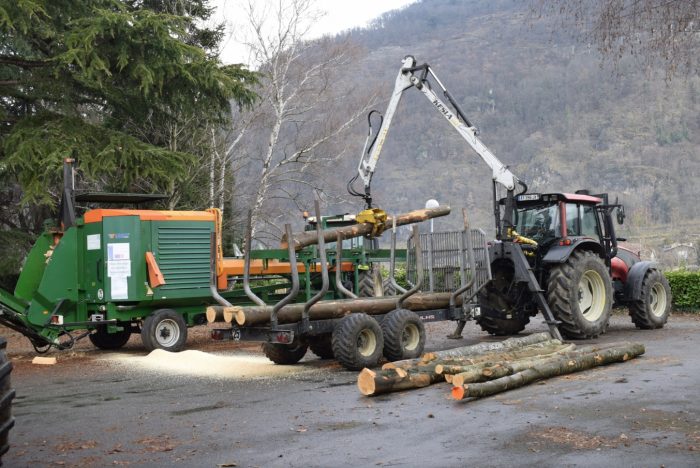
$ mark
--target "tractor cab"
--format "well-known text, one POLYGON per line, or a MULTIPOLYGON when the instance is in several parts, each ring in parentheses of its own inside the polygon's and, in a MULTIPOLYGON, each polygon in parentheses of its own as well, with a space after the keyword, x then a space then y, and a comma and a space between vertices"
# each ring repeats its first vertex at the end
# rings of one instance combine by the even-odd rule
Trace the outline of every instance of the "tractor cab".
MULTIPOLYGON (((356 216, 346 213, 337 215, 321 216, 320 220, 322 229, 331 229, 346 226, 357 225, 356 216)), ((366 246, 363 237, 356 237, 354 238, 344 239, 342 246, 344 250, 350 250, 361 249, 366 246)), ((315 231, 318 221, 315 216, 309 216, 309 213, 305 211, 303 215, 305 222, 304 231, 315 231)), ((328 249, 335 249, 335 241, 327 244, 328 249)))
POLYGON ((514 219, 515 229, 521 236, 535 241, 539 245, 547 245, 556 240, 564 242, 571 238, 587 238, 600 243, 604 236, 605 227, 600 215, 599 205, 603 204, 605 199, 585 194, 553 193, 555 194, 523 194, 516 197, 516 207, 514 219))

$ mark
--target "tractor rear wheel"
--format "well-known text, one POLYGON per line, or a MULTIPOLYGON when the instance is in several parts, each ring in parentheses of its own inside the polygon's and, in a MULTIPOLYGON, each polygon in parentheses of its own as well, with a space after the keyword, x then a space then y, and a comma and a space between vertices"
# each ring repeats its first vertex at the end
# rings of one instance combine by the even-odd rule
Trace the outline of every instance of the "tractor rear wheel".
POLYGON ((561 321, 559 328, 564 336, 573 339, 581 339, 594 338, 606 332, 609 323, 612 306, 612 287, 610 277, 602 259, 594 253, 589 251, 575 251, 566 262, 552 267, 550 271, 547 294, 548 303, 555 317, 561 321))
POLYGON ((131 329, 125 325, 124 330, 112 333, 108 333, 107 326, 98 326, 94 333, 90 334, 89 338, 92 344, 96 347, 103 350, 114 350, 119 349, 127 343, 131 335, 131 329))
POLYGON ((382 329, 375 319, 364 313, 353 313, 343 318, 336 326, 332 334, 332 345, 334 356, 344 367, 350 370, 360 370, 366 367, 372 367, 377 365, 382 355, 384 345, 382 329))
POLYGON ((7 343, 5 339, 0 337, 0 465, 1 463, 1 458, 9 449, 9 432, 15 423, 11 410, 12 402, 15 396, 15 392, 11 387, 11 381, 10 377, 13 366, 7 357, 5 350, 7 343))
POLYGON ((492 335, 499 336, 504 336, 515 335, 523 331, 530 320, 529 317, 514 317, 510 319, 502 318, 498 312, 486 306, 482 305, 480 307, 481 313, 476 319, 477 324, 485 331, 492 335))
POLYGON ((358 295, 361 297, 379 297, 384 295, 383 288, 383 284, 381 276, 381 272, 378 265, 374 264, 370 269, 361 271, 359 272, 358 287, 358 295))
POLYGON ((390 361, 394 361, 417 358, 422 354, 425 344, 426 338, 425 328, 423 323, 419 316, 414 312, 404 309, 397 309, 387 314, 381 324, 384 341, 383 354, 390 361))
POLYGON ((150 351, 157 349, 162 349, 171 352, 177 352, 182 350, 185 346, 187 338, 187 325, 182 315, 171 309, 160 309, 155 311, 144 320, 141 332, 142 341, 147 350, 150 351))
POLYGON ((642 282, 641 295, 640 299, 629 303, 629 313, 633 322, 637 328, 644 329, 653 329, 662 328, 667 321, 671 310, 671 291, 668 282, 663 274, 659 270, 652 269, 647 272, 642 282))
POLYGON ((307 351, 308 345, 300 343, 294 343, 290 345, 275 343, 262 343, 262 350, 266 357, 276 364, 295 364, 303 358, 307 351))
POLYGON ((332 347, 331 338, 331 334, 325 334, 320 336, 309 338, 309 347, 312 352, 317 356, 322 359, 333 359, 334 356, 332 347))

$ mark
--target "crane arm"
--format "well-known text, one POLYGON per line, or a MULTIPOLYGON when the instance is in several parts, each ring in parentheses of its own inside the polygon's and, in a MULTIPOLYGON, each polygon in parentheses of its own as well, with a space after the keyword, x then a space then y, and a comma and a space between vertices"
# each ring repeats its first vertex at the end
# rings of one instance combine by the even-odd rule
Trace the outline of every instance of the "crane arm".
POLYGON ((512 192, 516 183, 522 184, 517 178, 481 141, 477 136, 477 129, 472 126, 450 94, 427 63, 416 67, 414 57, 408 55, 404 60, 395 82, 394 89, 376 136, 372 134, 371 126, 358 167, 358 175, 351 181, 349 186, 359 177, 364 183, 364 195, 353 190, 351 193, 361 196, 371 205, 371 198, 370 185, 391 123, 404 91, 412 87, 418 89, 457 131, 491 169, 493 180, 512 192), (440 99, 431 88, 428 75, 432 76, 453 108, 451 108, 440 99), (420 75, 415 74, 420 71, 420 75))

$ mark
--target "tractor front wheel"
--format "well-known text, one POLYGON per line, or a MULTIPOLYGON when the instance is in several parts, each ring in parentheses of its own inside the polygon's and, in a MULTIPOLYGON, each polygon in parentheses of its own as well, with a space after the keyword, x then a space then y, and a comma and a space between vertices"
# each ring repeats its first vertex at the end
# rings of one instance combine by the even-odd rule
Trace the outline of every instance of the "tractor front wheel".
POLYGON ((557 265, 551 268, 548 284, 547 299, 554 316, 561 321, 559 328, 564 336, 573 339, 583 339, 594 338, 606 332, 609 323, 612 307, 612 286, 608 272, 602 259, 594 253, 589 251, 575 251, 565 263, 557 265))
POLYGON ((637 300, 632 302, 628 305, 631 318, 636 327, 642 329, 653 329, 662 328, 667 321, 670 314, 671 306, 671 291, 668 282, 663 274, 659 270, 652 269, 647 272, 642 282, 641 297, 637 300))
POLYGON ((157 349, 162 349, 171 352, 177 352, 184 349, 187 338, 187 325, 182 315, 171 309, 159 309, 154 312, 144 320, 141 333, 142 341, 147 350, 150 351, 157 349))
POLYGON ((125 345, 128 341, 130 339, 131 333, 130 327, 124 326, 124 330, 112 333, 108 333, 107 326, 98 326, 95 331, 88 336, 92 344, 96 347, 103 350, 114 350, 119 349, 125 345))

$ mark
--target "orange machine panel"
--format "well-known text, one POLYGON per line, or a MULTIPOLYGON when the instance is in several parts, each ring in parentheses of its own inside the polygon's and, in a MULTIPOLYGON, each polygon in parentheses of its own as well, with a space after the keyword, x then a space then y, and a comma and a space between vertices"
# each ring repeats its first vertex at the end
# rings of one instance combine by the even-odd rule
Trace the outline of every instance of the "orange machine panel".
POLYGON ((179 211, 157 210, 142 210, 120 209, 94 209, 85 213, 84 218, 85 224, 90 223, 101 222, 104 217, 127 216, 139 216, 141 220, 174 221, 216 221, 216 216, 214 213, 202 211, 179 211))
MULTIPOLYGON (((291 273, 291 268, 289 263, 275 260, 268 260, 266 266, 264 261, 260 259, 251 259, 250 275, 282 275, 291 273)), ((221 272, 217 279, 217 285, 218 289, 225 289, 227 286, 227 278, 230 276, 243 276, 244 272, 244 259, 224 258, 222 264, 221 272)), ((348 272, 354 271, 354 266, 352 262, 342 262, 341 267, 341 271, 348 272)), ((305 273, 306 269, 304 263, 298 263, 297 266, 299 274, 305 273)), ((317 272, 321 271, 320 264, 316 264, 314 268, 312 265, 312 271, 317 272)), ((329 271, 335 271, 334 268, 329 271)))

